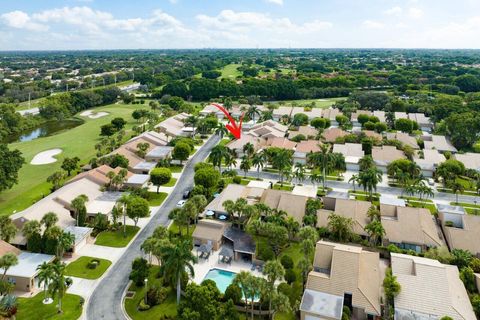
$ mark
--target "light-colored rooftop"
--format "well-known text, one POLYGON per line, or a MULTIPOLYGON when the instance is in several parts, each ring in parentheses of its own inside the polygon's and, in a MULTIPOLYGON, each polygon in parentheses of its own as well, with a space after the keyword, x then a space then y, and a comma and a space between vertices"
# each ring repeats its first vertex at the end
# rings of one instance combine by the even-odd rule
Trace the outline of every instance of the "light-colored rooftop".
POLYGON ((18 264, 9 268, 7 272, 7 276, 23 277, 28 278, 32 278, 38 273, 37 268, 40 265, 45 262, 51 262, 56 256, 50 255, 37 253, 25 252, 21 252, 18 256, 18 264))
POLYGON ((316 140, 305 140, 300 142, 296 145, 295 152, 303 153, 318 152, 320 151, 320 147, 319 146, 320 142, 316 140))
POLYGON ((345 131, 339 128, 336 128, 332 127, 323 131, 322 135, 327 142, 335 142, 337 138, 346 136, 348 133, 345 131))
POLYGON ((405 145, 408 145, 414 149, 419 149, 419 147, 416 138, 406 133, 399 131, 397 132, 387 132, 386 136, 388 140, 397 140, 401 142, 405 145))
MULTIPOLYGON (((339 296, 313 290, 307 288, 304 292, 301 303, 300 308, 301 311, 310 313, 322 317, 326 317, 329 319, 336 319, 340 320, 342 318, 344 298, 343 295, 339 296)), ((320 317, 315 319, 321 319, 320 317)))
POLYGON ((432 135, 428 138, 432 140, 425 140, 424 143, 424 148, 427 149, 434 149, 438 150, 442 152, 448 151, 452 152, 456 152, 457 150, 445 136, 437 135, 432 135))
POLYGON ((346 159, 346 157, 352 157, 361 158, 364 156, 364 152, 362 149, 362 145, 357 143, 346 143, 344 144, 334 144, 333 147, 333 152, 336 153, 340 153, 344 155, 346 159))
POLYGON ((316 198, 317 194, 317 187, 315 186, 307 185, 299 186, 301 185, 296 185, 292 191, 292 194, 295 195, 303 196, 311 198, 316 198))
POLYGON ((465 168, 480 171, 480 154, 476 153, 466 152, 468 153, 460 154, 455 154, 454 157, 457 160, 461 162, 465 165, 465 168))
POLYGON ((372 149, 372 157, 376 164, 379 165, 387 165, 391 162, 392 162, 398 159, 402 159, 406 158, 403 152, 404 151, 399 150, 394 146, 387 146, 375 147, 375 145, 372 149))

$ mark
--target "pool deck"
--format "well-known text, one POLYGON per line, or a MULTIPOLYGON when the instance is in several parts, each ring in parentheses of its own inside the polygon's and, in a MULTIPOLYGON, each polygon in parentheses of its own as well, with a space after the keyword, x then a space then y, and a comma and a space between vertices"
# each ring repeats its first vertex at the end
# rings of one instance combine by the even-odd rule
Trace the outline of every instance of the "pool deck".
MULTIPOLYGON (((251 271, 252 264, 241 261, 233 261, 229 264, 223 263, 219 261, 219 250, 213 252, 210 256, 208 260, 203 259, 199 258, 198 263, 194 265, 195 276, 192 280, 199 285, 204 279, 208 272, 212 269, 220 269, 232 272, 238 273, 241 271, 249 271, 254 275, 259 277, 263 277, 262 273, 257 271, 251 271)), ((195 256, 197 253, 195 247, 192 252, 195 256)))

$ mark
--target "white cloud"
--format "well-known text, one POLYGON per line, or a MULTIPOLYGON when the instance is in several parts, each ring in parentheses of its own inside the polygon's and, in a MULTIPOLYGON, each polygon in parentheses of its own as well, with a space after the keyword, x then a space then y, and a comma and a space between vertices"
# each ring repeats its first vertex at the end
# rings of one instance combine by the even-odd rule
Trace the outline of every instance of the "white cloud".
POLYGON ((384 11, 384 14, 389 15, 391 15, 398 16, 402 14, 403 10, 401 7, 397 6, 395 7, 393 7, 384 11))
POLYGON ((14 11, 2 14, 0 17, 4 24, 9 27, 19 29, 23 29, 31 31, 44 31, 49 30, 47 26, 34 22, 32 20, 28 14, 22 11, 14 11))
POLYGON ((265 0, 266 2, 275 4, 279 5, 283 5, 283 0, 265 0))
POLYGON ((380 22, 371 20, 365 20, 364 22, 363 20, 362 26, 368 29, 382 29, 384 26, 384 24, 380 22))
POLYGON ((423 17, 424 13, 421 9, 414 7, 410 7, 408 11, 408 16, 411 18, 415 19, 419 19, 423 17))

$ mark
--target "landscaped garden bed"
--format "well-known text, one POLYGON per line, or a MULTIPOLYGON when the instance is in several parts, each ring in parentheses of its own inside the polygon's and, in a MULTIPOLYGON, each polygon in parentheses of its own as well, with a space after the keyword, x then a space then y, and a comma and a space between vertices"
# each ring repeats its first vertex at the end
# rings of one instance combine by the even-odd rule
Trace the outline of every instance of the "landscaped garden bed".
POLYGON ((67 265, 66 270, 66 275, 76 277, 88 279, 96 279, 100 278, 109 267, 111 265, 111 261, 104 259, 90 257, 86 256, 83 256, 67 265))

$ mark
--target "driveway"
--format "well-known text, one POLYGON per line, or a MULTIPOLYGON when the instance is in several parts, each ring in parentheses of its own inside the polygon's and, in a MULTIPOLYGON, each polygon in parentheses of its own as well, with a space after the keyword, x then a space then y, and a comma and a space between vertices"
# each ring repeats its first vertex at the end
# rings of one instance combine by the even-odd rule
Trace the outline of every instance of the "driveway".
POLYGON ((134 259, 142 255, 140 248, 145 239, 149 237, 157 226, 162 225, 167 226, 169 222, 168 213, 175 207, 177 202, 182 199, 183 192, 192 187, 194 174, 194 165, 205 160, 211 150, 220 140, 219 136, 213 135, 189 161, 186 165, 184 170, 180 178, 173 191, 153 215, 152 219, 148 223, 140 232, 116 263, 111 266, 107 274, 100 282, 87 302, 86 317, 91 320, 108 319, 125 319, 122 309, 122 295, 128 284, 129 280, 128 278, 131 270, 131 264, 134 259))

